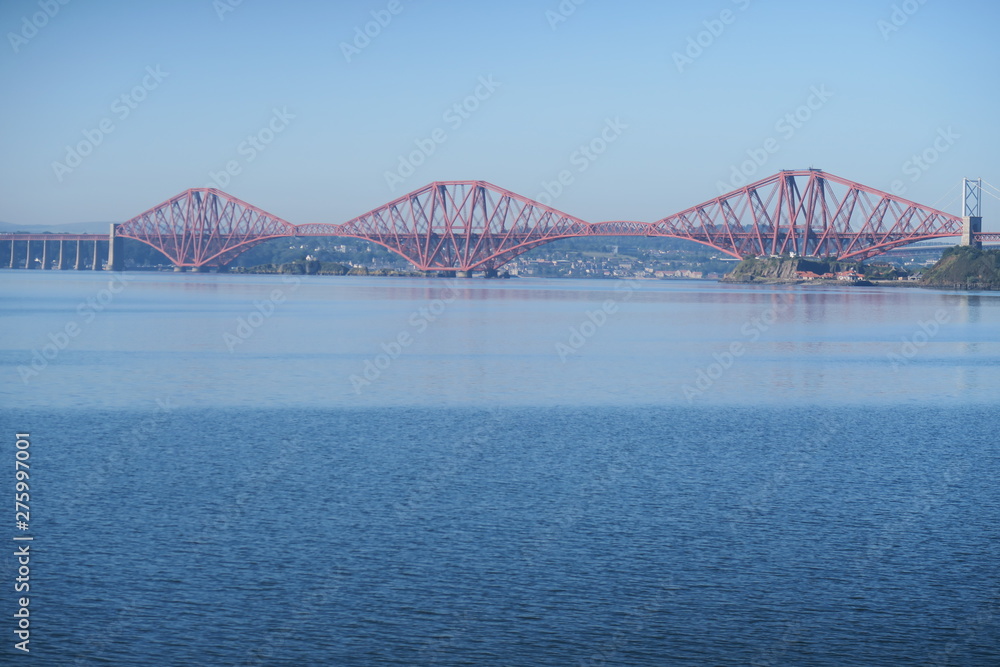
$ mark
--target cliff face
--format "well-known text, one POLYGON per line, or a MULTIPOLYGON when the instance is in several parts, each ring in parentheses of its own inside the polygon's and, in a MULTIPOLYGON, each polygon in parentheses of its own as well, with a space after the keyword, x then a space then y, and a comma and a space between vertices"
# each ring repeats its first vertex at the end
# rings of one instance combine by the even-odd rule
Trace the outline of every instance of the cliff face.
POLYGON ((813 260, 798 258, 749 258, 741 261, 732 271, 722 278, 723 282, 770 282, 797 281, 797 271, 809 271, 820 275, 855 268, 854 264, 813 260))
POLYGON ((932 267, 924 273, 923 285, 959 289, 975 289, 996 290, 1000 289, 1000 250, 986 250, 963 246, 957 246, 944 252, 941 259, 932 267))

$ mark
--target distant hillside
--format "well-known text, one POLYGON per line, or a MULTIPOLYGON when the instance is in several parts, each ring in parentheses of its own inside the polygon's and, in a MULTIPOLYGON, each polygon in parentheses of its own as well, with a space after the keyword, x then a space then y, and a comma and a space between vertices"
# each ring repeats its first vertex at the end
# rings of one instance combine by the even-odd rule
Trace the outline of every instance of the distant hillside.
POLYGON ((10 223, 0 222, 0 233, 11 233, 16 232, 37 234, 46 232, 59 233, 81 234, 85 233, 100 234, 107 233, 109 229, 109 222, 90 222, 70 223, 58 225, 21 225, 10 223))
POLYGON ((1000 289, 1000 250, 981 249, 965 246, 957 246, 944 252, 941 259, 932 267, 924 272, 923 285, 959 289, 971 289, 996 290, 1000 289))

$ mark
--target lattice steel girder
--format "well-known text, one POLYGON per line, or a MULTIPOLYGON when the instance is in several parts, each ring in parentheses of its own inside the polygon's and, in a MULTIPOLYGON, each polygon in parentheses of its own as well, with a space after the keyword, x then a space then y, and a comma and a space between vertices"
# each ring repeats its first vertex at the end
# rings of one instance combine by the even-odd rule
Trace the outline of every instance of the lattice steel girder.
POLYGON ((536 246, 559 239, 583 236, 661 236, 692 240, 736 257, 794 252, 801 255, 830 255, 843 259, 868 257, 917 240, 961 235, 962 218, 814 169, 781 172, 652 223, 629 221, 587 222, 483 181, 434 182, 342 224, 294 225, 217 190, 205 188, 190 189, 119 226, 117 236, 139 240, 161 251, 177 266, 223 266, 245 250, 268 239, 295 236, 333 236, 365 239, 397 253, 422 270, 454 270, 493 269, 536 246))
POLYGON ((803 255, 833 255, 842 259, 872 256, 890 248, 928 238, 960 235, 961 218, 815 169, 795 171, 784 171, 653 223, 657 234, 689 239, 715 247, 734 256, 779 254, 793 252, 803 255))
POLYGON ((116 235, 144 242, 162 252, 177 267, 225 266, 241 253, 268 239, 295 236, 295 226, 262 210, 215 189, 207 188, 194 188, 186 191, 131 219, 118 227, 116 235))
POLYGON ((296 229, 299 236, 323 235, 362 238, 379 244, 400 254, 421 270, 464 270, 495 268, 499 259, 506 261, 540 244, 561 238, 589 235, 592 227, 584 221, 483 181, 453 181, 432 183, 341 225, 301 225, 296 229))

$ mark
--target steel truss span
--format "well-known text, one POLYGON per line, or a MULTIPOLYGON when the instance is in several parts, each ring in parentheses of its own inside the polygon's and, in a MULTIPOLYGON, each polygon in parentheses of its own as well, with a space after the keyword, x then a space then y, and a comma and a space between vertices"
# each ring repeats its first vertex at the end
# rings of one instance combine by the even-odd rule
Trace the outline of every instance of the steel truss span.
POLYGON ((190 267, 225 266, 241 253, 258 244, 273 238, 296 236, 296 229, 294 225, 220 191, 208 188, 194 188, 186 191, 118 226, 116 236, 142 241, 163 253, 177 267, 190 267))
POLYGON ((927 239, 962 235, 962 218, 817 170, 785 171, 653 223, 658 235, 690 239, 716 248, 735 257, 792 253, 808 256, 833 256, 839 259, 865 259, 899 246, 927 239))
POLYGON ((435 182, 341 225, 312 224, 298 226, 300 236, 319 236, 324 235, 367 239, 400 254, 421 270, 493 270, 530 249, 557 239, 591 235, 591 225, 583 221, 511 192, 481 181, 435 182))
POLYGON ((328 236, 360 238, 386 247, 425 271, 493 271, 526 251, 553 240, 584 236, 657 236, 692 240, 734 257, 786 254, 861 260, 916 241, 962 235, 962 218, 817 170, 813 169, 781 172, 655 222, 617 221, 590 223, 483 181, 435 182, 342 224, 308 224, 296 226, 214 189, 191 189, 119 226, 117 235, 142 241, 163 252, 178 267, 224 266, 250 247, 272 238, 296 236, 328 236))

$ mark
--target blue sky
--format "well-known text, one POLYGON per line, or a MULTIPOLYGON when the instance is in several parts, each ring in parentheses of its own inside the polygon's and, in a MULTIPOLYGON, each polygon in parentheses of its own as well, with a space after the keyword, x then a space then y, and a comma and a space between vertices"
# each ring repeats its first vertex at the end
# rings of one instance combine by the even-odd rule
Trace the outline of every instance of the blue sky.
MULTIPOLYGON (((23 225, 125 220, 190 187, 224 184, 223 190, 296 224, 342 222, 434 180, 482 179, 533 198, 550 192, 552 206, 589 221, 624 219, 652 221, 708 199, 748 171, 755 180, 785 168, 815 167, 882 189, 900 188, 905 197, 957 213, 957 183, 966 175, 1000 186, 998 88, 1000 5, 985 0, 815 3, 751 0, 699 2, 513 1, 502 3, 414 0, 339 2, 236 0, 113 1, 5 0, 0 6, 0 85, 5 92, 0 140, 0 220, 23 225), (354 40, 367 27, 374 37, 354 40), (553 185, 565 171, 567 185, 553 185)), ((1000 231, 1000 201, 984 197, 984 228, 1000 231)))

